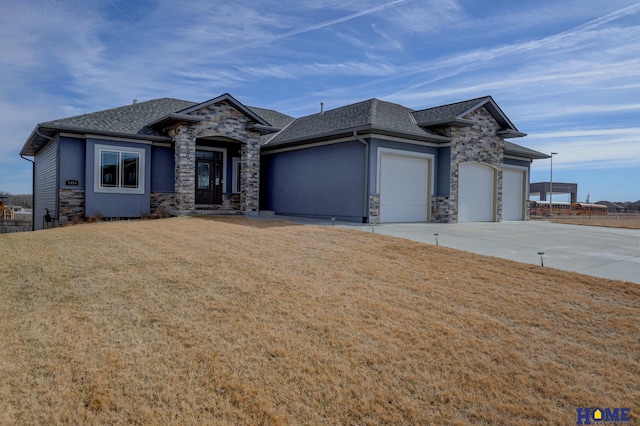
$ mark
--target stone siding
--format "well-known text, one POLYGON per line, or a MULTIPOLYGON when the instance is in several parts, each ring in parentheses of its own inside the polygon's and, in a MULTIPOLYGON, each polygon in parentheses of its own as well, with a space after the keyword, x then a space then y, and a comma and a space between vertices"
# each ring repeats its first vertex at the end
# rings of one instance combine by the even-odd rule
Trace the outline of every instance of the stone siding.
POLYGON ((431 222, 438 223, 452 223, 451 214, 455 207, 456 202, 454 197, 435 197, 435 195, 432 199, 432 209, 431 222))
POLYGON ((369 223, 380 223, 380 194, 369 194, 369 223))
POLYGON ((157 213, 159 209, 163 209, 167 213, 175 211, 176 207, 175 197, 175 193, 159 192, 152 192, 150 195, 150 213, 157 213))
POLYGON ((248 212, 259 210, 260 174, 260 146, 259 137, 255 140, 241 146, 241 167, 240 188, 241 192, 240 203, 240 210, 248 212))
POLYGON ((174 150, 175 160, 175 206, 177 210, 189 211, 195 207, 195 166, 196 140, 193 133, 188 125, 178 124, 167 132, 173 139, 175 146, 174 150))
POLYGON ((240 210, 240 206, 241 194, 235 193, 230 194, 223 194, 222 209, 229 210, 240 210))
POLYGON ((61 189, 59 192, 59 225, 67 225, 79 220, 84 220, 85 216, 85 190, 75 189, 61 189))
MULTIPOLYGON (((466 162, 479 162, 487 164, 497 169, 496 202, 496 220, 501 222, 502 214, 502 170, 504 155, 504 140, 495 133, 501 128, 486 108, 482 107, 473 111, 463 118, 477 122, 473 125, 468 127, 451 127, 451 163, 450 194, 458 195, 459 164, 466 162)), ((457 202, 452 202, 449 222, 458 222, 458 211, 457 202)))
POLYGON ((241 152, 241 170, 240 183, 241 191, 239 205, 240 211, 258 211, 259 207, 260 143, 260 133, 247 130, 250 125, 254 124, 252 120, 236 109, 229 103, 224 101, 201 108, 190 115, 201 116, 203 121, 196 123, 179 123, 166 130, 173 139, 175 144, 175 204, 178 211, 192 211, 195 207, 195 165, 196 143, 198 138, 220 137, 226 140, 233 140, 242 143, 241 152))

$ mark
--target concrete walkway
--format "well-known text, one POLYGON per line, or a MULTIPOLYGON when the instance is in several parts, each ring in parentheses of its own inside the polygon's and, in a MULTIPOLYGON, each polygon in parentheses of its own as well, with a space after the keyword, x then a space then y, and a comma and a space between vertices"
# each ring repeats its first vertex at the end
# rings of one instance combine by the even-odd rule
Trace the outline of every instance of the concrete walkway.
MULTIPOLYGON (((449 224, 416 223, 375 225, 374 233, 404 238, 428 244, 436 244, 436 233, 438 240, 438 244, 446 247, 533 264, 540 264, 540 256, 537 252, 543 252, 544 266, 574 272, 618 280, 640 283, 640 230, 558 224, 544 221, 490 223, 486 222, 449 224)), ((291 221, 297 223, 331 226, 331 221, 287 217, 289 216, 270 216, 274 219, 291 221)), ((357 229, 367 232, 372 232, 372 225, 336 222, 335 227, 357 229)))

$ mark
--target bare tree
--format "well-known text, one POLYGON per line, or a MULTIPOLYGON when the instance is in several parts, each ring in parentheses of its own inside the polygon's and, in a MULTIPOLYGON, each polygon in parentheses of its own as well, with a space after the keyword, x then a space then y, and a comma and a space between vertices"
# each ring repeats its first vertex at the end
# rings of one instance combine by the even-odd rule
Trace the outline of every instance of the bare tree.
POLYGON ((4 191, 0 191, 0 195, 6 196, 5 204, 11 206, 20 206, 26 208, 33 208, 32 198, 32 194, 11 194, 4 191))

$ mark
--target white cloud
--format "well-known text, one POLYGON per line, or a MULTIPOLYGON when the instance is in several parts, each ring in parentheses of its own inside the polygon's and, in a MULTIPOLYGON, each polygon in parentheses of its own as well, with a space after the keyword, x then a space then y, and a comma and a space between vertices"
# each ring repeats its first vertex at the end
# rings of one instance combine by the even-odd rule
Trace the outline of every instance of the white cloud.
POLYGON ((543 152, 558 152, 559 156, 554 156, 554 167, 570 169, 583 169, 613 167, 638 167, 639 177, 640 177, 640 127, 634 128, 612 129, 578 129, 532 134, 527 137, 526 145, 531 148, 543 152))
POLYGON ((460 21, 466 19, 466 15, 462 7, 454 0, 430 0, 423 2, 414 2, 403 7, 399 8, 395 8, 389 12, 385 18, 392 23, 393 27, 401 32, 424 33, 436 32, 455 24, 460 21))
MULTIPOLYGON (((372 30, 381 38, 378 40, 376 40, 375 47, 376 50, 386 50, 399 51, 403 49, 402 43, 397 39, 391 36, 387 33, 379 29, 375 23, 371 25, 372 30)), ((371 44, 367 47, 371 49, 371 44)))
POLYGON ((370 62, 349 61, 340 63, 318 63, 298 64, 274 65, 265 67, 247 66, 239 69, 244 73, 256 76, 263 76, 289 79, 310 78, 317 76, 383 76, 390 75, 396 72, 396 68, 390 65, 372 61, 370 62))
POLYGON ((629 134, 602 133, 590 135, 582 120, 589 119, 592 127, 604 130, 627 125, 639 110, 640 88, 640 27, 637 23, 640 3, 623 0, 568 0, 561 2, 526 2, 485 10, 486 4, 448 0, 301 0, 285 6, 278 0, 236 0, 229 2, 159 0, 147 3, 91 0, 34 0, 27 2, 3 1, 3 12, 0 16, 0 114, 8 137, 0 146, 0 155, 14 157, 36 122, 127 104, 134 98, 142 100, 166 96, 198 101, 226 92, 248 94, 251 103, 298 115, 317 111, 321 99, 329 108, 376 97, 420 108, 491 94, 519 128, 530 135, 522 141, 532 149, 562 150, 559 167, 606 164, 593 157, 598 150, 597 143, 606 140, 606 153, 598 157, 613 165, 631 153, 638 159, 636 123, 629 134), (579 135, 557 134, 560 129, 580 129, 579 135))

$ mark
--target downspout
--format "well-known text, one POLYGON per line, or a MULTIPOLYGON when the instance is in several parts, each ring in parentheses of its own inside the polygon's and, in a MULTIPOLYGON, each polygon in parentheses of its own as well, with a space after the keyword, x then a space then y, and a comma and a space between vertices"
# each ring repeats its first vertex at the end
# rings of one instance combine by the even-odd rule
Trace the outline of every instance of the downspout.
POLYGON ((358 136, 357 130, 353 130, 353 137, 365 146, 364 169, 364 192, 363 223, 365 223, 369 215, 369 152, 369 143, 365 141, 365 140, 358 136))

